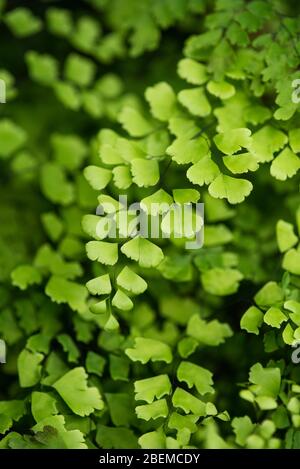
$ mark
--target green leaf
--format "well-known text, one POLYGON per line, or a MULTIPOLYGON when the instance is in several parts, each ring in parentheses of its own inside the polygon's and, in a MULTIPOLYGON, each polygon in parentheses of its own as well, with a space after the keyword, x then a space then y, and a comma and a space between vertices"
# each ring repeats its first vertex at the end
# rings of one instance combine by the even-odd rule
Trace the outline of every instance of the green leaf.
POLYGON ((92 313, 97 314, 103 314, 107 312, 107 303, 106 299, 105 299, 98 302, 90 304, 89 308, 92 313))
POLYGON ((289 300, 284 303, 284 308, 291 312, 289 315, 290 319, 297 325, 300 326, 300 303, 294 300, 289 300))
POLYGON ((163 213, 168 211, 170 207, 173 203, 173 199, 167 192, 162 189, 160 189, 149 196, 142 199, 140 203, 141 208, 146 212, 151 215, 156 216, 163 213))
POLYGON ((73 28, 73 22, 71 12, 65 9, 57 8, 53 7, 47 9, 46 14, 47 25, 49 30, 51 33, 59 36, 66 37, 70 36, 73 28))
POLYGON ((137 401, 142 400, 148 403, 152 403, 155 398, 160 399, 166 395, 170 395, 172 387, 168 375, 164 374, 161 375, 141 380, 135 381, 134 386, 135 394, 135 398, 137 401))
POLYGON ((234 430, 234 432, 236 436, 236 441, 240 446, 244 446, 246 442, 249 435, 251 435, 255 428, 255 426, 251 421, 251 419, 247 416, 243 416, 245 417, 235 417, 232 422, 232 426, 234 430))
POLYGON ((247 180, 243 179, 237 179, 220 173, 209 186, 209 194, 213 197, 222 199, 225 198, 232 204, 235 204, 243 202, 245 198, 249 195, 253 188, 252 183, 247 180))
MULTIPOLYGON (((6 308, 1 311, 0 316, 0 326, 1 334, 5 335, 6 340, 7 344, 13 344, 17 342, 21 338, 23 334, 20 328, 17 323, 15 316, 11 310, 6 308)), ((1 343, 1 352, 3 352, 3 347, 6 348, 4 343, 1 343)))
POLYGON ((159 166, 157 160, 146 160, 138 158, 131 161, 131 171, 134 183, 141 187, 146 187, 153 186, 157 184, 159 180, 159 166))
POLYGON ((112 300, 112 305, 118 309, 125 311, 128 311, 132 309, 133 307, 133 303, 132 301, 122 290, 118 289, 114 296, 112 300))
POLYGON ((152 87, 146 88, 145 96, 150 105, 151 112, 154 117, 162 121, 168 121, 171 117, 175 110, 176 106, 176 96, 173 90, 167 82, 161 82, 152 87))
POLYGON ((219 134, 214 137, 214 141, 219 150, 228 155, 231 155, 235 153, 243 148, 249 148, 251 143, 251 131, 246 128, 235 129, 229 130, 225 133, 219 134))
POLYGON ((119 165, 121 166, 117 166, 112 170, 113 176, 114 185, 120 189, 124 189, 124 190, 130 187, 132 183, 132 179, 129 167, 127 166, 119 165))
POLYGON ((72 38, 72 42, 76 47, 84 52, 93 52, 97 39, 99 42, 99 35, 101 31, 99 22, 95 18, 84 16, 78 19, 76 26, 76 30, 73 33, 72 38))
POLYGON ((78 263, 74 262, 68 262, 64 261, 60 254, 52 249, 49 244, 43 244, 39 249, 34 260, 34 265, 44 273, 53 273, 51 274, 71 279, 72 279, 78 276, 82 275, 82 271, 81 267, 78 263))
POLYGON ((0 432, 1 434, 5 434, 11 427, 13 424, 13 423, 12 419, 8 416, 4 414, 1 414, 0 417, 0 432))
POLYGON ((86 248, 88 258, 94 261, 97 261, 103 264, 108 265, 113 265, 117 263, 118 257, 118 243, 113 243, 98 241, 91 241, 87 243, 86 248))
POLYGON ((291 249, 285 253, 282 264, 283 269, 295 275, 300 275, 300 251, 295 249, 291 249))
POLYGON ((284 322, 288 320, 288 319, 285 315, 279 308, 275 307, 270 307, 265 314, 263 319, 265 323, 271 326, 276 328, 280 328, 280 327, 283 321, 284 322))
POLYGON ((199 127, 195 125, 194 119, 188 117, 186 114, 182 113, 183 114, 177 114, 170 118, 168 125, 170 132, 179 138, 184 137, 187 139, 192 139, 200 131, 199 127))
POLYGON ((49 162, 42 165, 41 176, 41 187, 44 194, 51 202, 56 203, 63 205, 69 205, 73 201, 74 197, 74 188, 72 184, 68 181, 64 172, 62 168, 56 163, 49 162))
POLYGON ((124 163, 123 159, 117 146, 117 142, 121 140, 116 132, 110 129, 105 129, 105 128, 99 131, 98 137, 99 149, 99 154, 100 158, 104 164, 111 165, 115 165, 124 163))
MULTIPOLYGON (((36 448, 43 449, 41 448, 58 449, 87 449, 87 446, 84 441, 83 433, 79 430, 75 430, 67 431, 65 427, 66 421, 62 415, 55 415, 46 418, 36 424, 32 429, 35 433, 33 441, 36 442, 36 446, 29 445, 29 448, 36 448)), ((23 448, 22 444, 19 448, 23 448)))
POLYGON ((31 411, 34 418, 37 423, 42 420, 46 418, 57 414, 58 412, 56 405, 56 399, 49 394, 50 393, 34 391, 31 396, 31 411))
POLYGON ((202 117, 208 116, 211 112, 211 106, 207 98, 203 87, 197 87, 197 88, 181 90, 178 94, 178 98, 179 102, 191 112, 191 114, 202 117))
POLYGON ((287 407, 290 412, 294 414, 299 414, 300 406, 299 400, 295 397, 292 397, 289 402, 287 407))
POLYGON ((253 153, 258 162, 262 163, 270 161, 273 159, 273 154, 283 148, 288 141, 288 137, 281 131, 268 125, 263 127, 252 135, 251 144, 249 148, 250 152, 253 153))
POLYGON ((201 278, 202 283, 205 290, 211 294, 223 296, 230 295, 234 293, 238 290, 240 280, 243 280, 243 275, 238 270, 232 269, 225 269, 217 267, 206 271, 202 273, 201 278))
POLYGON ((128 381, 128 377, 130 368, 130 363, 127 357, 110 354, 109 357, 109 368, 110 374, 113 380, 117 380, 128 381))
POLYGON ((104 111, 104 107, 103 102, 99 96, 98 95, 98 94, 92 91, 86 91, 82 93, 82 103, 84 110, 94 118, 99 118, 103 116, 104 111))
POLYGON ((146 449, 165 449, 166 437, 162 429, 160 427, 158 430, 146 433, 139 438, 138 442, 141 448, 146 449))
POLYGON ((25 412, 25 402, 22 400, 11 400, 7 401, 0 401, 0 433, 3 434, 7 432, 11 427, 13 425, 13 421, 18 422, 25 412))
MULTIPOLYGON (((235 22, 231 22, 229 27, 227 30, 226 35, 232 44, 242 46, 246 46, 249 42, 248 34, 247 33, 245 29, 241 27, 238 23, 235 22)), ((227 73, 227 75, 233 78, 239 78, 244 79, 243 72, 238 71, 234 71, 227 73)))
POLYGON ((96 66, 91 60, 84 57, 80 55, 75 53, 71 53, 67 58, 65 65, 64 73, 67 80, 69 80, 77 85, 84 87, 89 86, 92 82, 94 78, 96 70, 96 66))
POLYGON ((273 420, 275 424, 278 429, 286 428, 290 425, 289 424, 288 414, 285 407, 283 406, 279 406, 273 415, 273 420))
POLYGON ((71 84, 60 81, 54 84, 54 90, 57 97, 64 105, 65 107, 74 111, 78 110, 80 108, 81 104, 81 96, 77 88, 71 84))
POLYGON ((34 16, 30 9, 21 7, 16 8, 7 13, 4 18, 5 22, 14 34, 16 36, 20 38, 26 37, 38 33, 42 28, 42 22, 38 17, 34 16))
MULTIPOLYGON (((104 143, 100 143, 99 155, 103 163, 107 165, 111 166, 124 163, 124 161, 120 154, 119 150, 114 147, 115 143, 116 145, 116 140, 117 136, 112 132, 113 136, 112 135, 109 139, 107 138, 103 139, 104 143), (106 140, 110 141, 110 139, 112 139, 112 143, 105 143, 106 140)), ((102 138, 99 139, 102 140, 102 138)))
POLYGON ((137 274, 129 268, 130 267, 125 266, 117 277, 116 281, 118 286, 123 288, 128 291, 132 292, 133 294, 138 295, 144 292, 147 288, 147 284, 144 279, 137 274))
POLYGON ((284 181, 288 178, 292 177, 297 173, 300 168, 300 157, 294 153, 287 147, 273 160, 271 166, 270 171, 272 176, 279 180, 284 181))
POLYGON ((229 207, 229 205, 223 200, 215 199, 206 193, 204 196, 205 209, 208 221, 211 223, 218 221, 227 220, 233 217, 236 211, 229 207))
POLYGON ((32 154, 25 150, 19 152, 18 153, 14 158, 11 164, 11 167, 14 173, 19 176, 23 174, 24 179, 30 179, 35 174, 37 167, 36 161, 32 154))
POLYGON ((112 449, 110 448, 119 449, 134 449, 138 448, 137 439, 133 431, 127 428, 123 427, 110 427, 100 424, 97 426, 96 443, 102 448, 112 449))
POLYGON ((131 136, 136 137, 141 137, 151 132, 153 129, 152 125, 140 114, 140 112, 132 107, 125 106, 121 111, 119 115, 119 121, 123 127, 131 136))
POLYGON ((171 363, 172 359, 172 353, 170 347, 166 344, 158 340, 151 339, 147 338, 137 337, 133 348, 127 348, 125 351, 126 355, 133 361, 139 361, 144 364, 150 361, 163 361, 167 363, 171 363))
POLYGON ((96 87, 100 94, 106 98, 115 98, 119 96, 122 92, 124 87, 121 78, 113 73, 105 73, 96 83, 96 87))
POLYGON ((74 282, 70 281, 58 276, 52 276, 48 282, 46 286, 46 294, 50 297, 52 301, 59 304, 62 303, 67 303, 71 309, 75 311, 82 312, 86 310, 86 302, 88 294, 87 290, 84 286, 74 282))
POLYGON ((289 143, 291 148, 294 153, 299 153, 300 151, 300 128, 296 128, 298 129, 291 129, 289 132, 289 143))
POLYGON ((162 250, 157 246, 148 240, 139 236, 137 236, 124 244, 121 248, 122 253, 126 255, 129 258, 138 262, 140 266, 145 268, 156 267, 160 264, 164 257, 162 250))
MULTIPOLYGON (((52 331, 51 330, 48 334, 47 332, 43 333, 43 332, 32 335, 28 340, 25 347, 33 352, 40 352, 46 354, 50 353, 49 352, 51 339, 52 339, 50 332, 52 335, 52 331)), ((55 329, 55 324, 54 326, 54 331, 55 329)))
POLYGON ((281 379, 280 368, 265 368, 259 363, 257 363, 251 367, 249 375, 249 381, 255 385, 255 394, 259 396, 266 396, 276 398, 280 390, 281 379))
POLYGON ((193 184, 197 184, 201 186, 210 184, 220 173, 219 169, 215 162, 211 158, 210 156, 206 156, 197 163, 193 165, 188 169, 187 173, 187 177, 193 184))
POLYGON ((197 427, 196 423, 199 417, 195 415, 182 415, 176 412, 173 412, 170 417, 168 424, 169 429, 174 429, 178 431, 187 429, 192 433, 196 432, 197 431, 197 427))
POLYGON ((47 359, 45 367, 45 374, 48 375, 44 377, 41 384, 50 385, 54 382, 65 373, 69 370, 69 369, 64 362, 56 352, 52 351, 47 359))
POLYGON ((207 69, 203 64, 199 63, 194 60, 187 58, 183 58, 178 63, 178 75, 189 83, 197 85, 201 85, 206 82, 208 78, 207 75, 207 69))
POLYGON ((54 150, 54 156, 57 161, 63 166, 67 169, 71 171, 79 167, 85 157, 87 152, 87 148, 85 144, 82 139, 77 136, 72 134, 68 135, 54 133, 51 137, 51 143, 54 150))
POLYGON ((44 360, 44 355, 38 353, 34 353, 24 348, 19 355, 17 363, 20 385, 22 387, 31 387, 36 385, 40 381, 41 375, 42 366, 39 364, 44 360))
POLYGON ((47 54, 40 54, 34 51, 27 52, 25 57, 27 65, 29 69, 29 74, 33 80, 44 85, 53 85, 58 77, 58 63, 56 59, 51 56, 47 54))
POLYGON ((177 377, 179 381, 183 381, 187 384, 190 389, 195 386, 199 394, 203 395, 207 393, 214 393, 213 384, 212 373, 208 370, 195 364, 186 361, 182 361, 179 366, 177 370, 177 377))
MULTIPOLYGON (((115 160, 114 164, 124 163, 124 161, 129 163, 132 160, 138 158, 145 158, 145 147, 144 150, 140 143, 133 140, 126 139, 122 137, 117 137, 115 144, 115 155, 112 155, 111 160, 115 160), (117 162, 117 156, 120 159, 117 162)), ((106 164, 111 164, 110 161, 105 160, 103 154, 102 158, 106 164)), ((101 146, 101 150, 103 149, 104 150, 105 145, 101 146)), ((101 152, 100 150, 100 156, 101 152)))
POLYGON ((105 274, 91 280, 87 282, 86 286, 91 294, 94 295, 103 295, 110 294, 112 288, 110 279, 109 274, 105 274))
POLYGON ((235 93, 235 89, 233 85, 227 82, 223 81, 212 81, 214 80, 207 82, 207 89, 209 93, 223 100, 225 100, 231 98, 235 93))
POLYGON ((23 290, 27 289, 29 285, 30 286, 35 284, 39 284, 42 282, 42 278, 41 274, 38 269, 33 266, 29 265, 22 265, 13 270, 11 274, 12 282, 13 285, 23 290))
POLYGON ((241 329, 243 329, 250 333, 252 333, 258 335, 259 333, 259 329, 262 324, 264 317, 263 313, 256 307, 254 306, 249 307, 242 317, 240 323, 241 329))
POLYGON ((214 320, 207 322, 199 317, 198 315, 193 315, 190 319, 187 326, 187 333, 189 336, 194 338, 203 344, 211 346, 217 346, 225 341, 225 339, 232 336, 232 332, 230 327, 227 323, 223 324, 216 320, 214 320))
POLYGON ((58 342, 62 345, 63 350, 67 353, 68 357, 68 362, 73 363, 77 363, 80 356, 80 352, 72 338, 67 334, 59 334, 57 338, 58 342))
POLYGON ((279 220, 276 225, 276 233, 277 241, 280 252, 284 252, 288 250, 294 246, 298 241, 298 237, 295 235, 293 225, 284 221, 285 220, 279 220))
POLYGON ((86 360, 85 365, 86 363, 86 370, 90 373, 95 374, 101 377, 103 374, 104 369, 106 361, 105 358, 98 354, 90 350, 87 354, 86 360))
POLYGON ((243 153, 236 155, 230 155, 223 157, 223 161, 226 167, 234 174, 239 174, 246 173, 249 171, 256 171, 259 166, 253 154, 249 153, 243 153))
POLYGON ((197 203, 200 197, 200 193, 195 189, 174 189, 173 191, 173 195, 174 201, 178 204, 182 204, 197 203))
POLYGON ((144 420, 149 421, 150 419, 165 418, 168 416, 169 411, 167 403, 165 399, 160 399, 149 404, 138 406, 136 408, 136 413, 138 417, 139 418, 144 420))
POLYGON ((95 166, 91 165, 93 166, 89 166, 84 169, 84 175, 86 179, 94 190, 101 190, 105 188, 108 184, 110 181, 112 177, 112 173, 110 170, 102 168, 95 166))
POLYGON ((264 439, 257 435, 254 434, 249 436, 246 441, 246 447, 250 449, 263 449, 265 445, 264 439))
POLYGON ((81 222, 83 231, 91 237, 97 240, 100 240, 106 238, 112 225, 112 219, 108 217, 101 217, 97 215, 88 214, 84 215, 81 222))
POLYGON ((136 418, 134 406, 134 401, 131 394, 125 393, 106 393, 105 396, 108 406, 112 422, 118 427, 121 426, 126 426, 136 423, 136 418))
POLYGON ((184 135, 177 138, 166 150, 167 154, 171 155, 173 160, 178 164, 197 163, 200 159, 202 162, 206 156, 206 159, 210 156, 209 142, 203 136, 198 138, 190 139, 184 135))
POLYGON ((9 157, 21 147, 22 147, 26 140, 27 136, 24 130, 9 119, 0 119, 0 139, 1 143, 0 152, 0 158, 5 158, 9 157))
POLYGON ((191 316, 197 312, 201 312, 198 303, 190 298, 186 297, 182 298, 176 295, 170 296, 169 295, 161 298, 160 303, 160 307, 161 313, 163 317, 168 318, 172 321, 180 325, 186 325, 191 316), (183 316, 182 311, 185 311, 183 316))
POLYGON ((181 388, 177 387, 174 393, 172 398, 172 402, 173 406, 182 409, 186 414, 191 413, 197 416, 204 416, 206 413, 206 406, 204 402, 194 396, 190 393, 181 388))
POLYGON ((187 358, 192 354, 194 353, 198 346, 198 341, 191 337, 187 337, 182 339, 181 340, 178 344, 178 351, 181 357, 183 358, 187 358))
POLYGON ((60 218, 53 212, 42 213, 41 220, 44 228, 47 234, 52 241, 57 241, 61 236, 64 230, 64 226, 60 218))
POLYGON ((257 125, 263 123, 271 118, 272 114, 270 110, 267 108, 263 106, 259 105, 252 105, 247 108, 245 113, 246 121, 254 125, 257 125))
POLYGON ((233 239, 233 235, 230 230, 225 226, 227 225, 220 224, 218 225, 212 226, 212 225, 204 227, 204 246, 207 247, 213 246, 217 246, 231 242, 233 239))
MULTIPOLYGON (((152 158, 156 158, 160 160, 165 153, 166 149, 170 143, 170 136, 168 131, 164 127, 166 126, 162 125, 160 129, 158 126, 157 130, 153 131, 140 142, 141 147, 144 153, 148 155, 152 158)), ((142 157, 146 157, 143 154, 142 157)))
POLYGON ((99 410, 103 409, 103 402, 97 387, 88 387, 87 382, 87 375, 83 367, 76 367, 65 374, 58 380, 52 386, 59 394, 72 411, 77 415, 82 417, 93 413, 95 409, 99 410))
POLYGON ((95 92, 91 91, 86 91, 82 93, 82 102, 84 110, 94 118, 98 118, 102 116, 104 112, 104 108, 103 103, 101 99, 95 92))
POLYGON ((285 327, 282 333, 282 338, 285 344, 289 345, 293 345, 295 341, 295 334, 294 330, 289 323, 285 326, 285 327))
MULTIPOLYGON (((173 256, 165 256, 163 260, 157 268, 162 274, 167 279, 176 281, 181 282, 187 282, 193 279, 193 268, 189 256, 175 255, 173 256)), ((181 313, 180 315, 181 319, 182 317, 181 313)))
POLYGON ((280 306, 283 301, 284 297, 283 291, 279 285, 275 282, 269 282, 261 288, 255 296, 254 299, 257 305, 264 308, 268 308, 271 306, 276 306, 276 305, 280 306))

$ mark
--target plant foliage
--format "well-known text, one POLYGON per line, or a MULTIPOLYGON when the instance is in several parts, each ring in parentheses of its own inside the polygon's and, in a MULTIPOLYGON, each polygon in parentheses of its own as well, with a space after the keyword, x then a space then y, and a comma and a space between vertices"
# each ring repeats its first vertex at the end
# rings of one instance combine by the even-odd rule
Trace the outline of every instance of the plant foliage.
POLYGON ((300 80, 300 6, 292 0, 153 0, 85 0, 76 11, 57 2, 52 5, 13 6, 0 0, 0 24, 2 41, 0 78, 5 85, 6 103, 0 103, 0 335, 7 345, 6 364, 0 364, 0 448, 183 448, 300 448, 300 376, 297 343, 300 339, 300 107, 293 84, 300 80), (135 215, 118 197, 126 195, 130 204, 137 203, 149 220, 152 216, 158 221, 160 236, 147 238, 139 232, 135 215), (164 206, 188 204, 193 213, 183 239, 176 237, 182 223, 164 206), (195 239, 197 224, 203 227, 204 246, 189 250, 186 243, 195 239), (204 202, 204 219, 197 214, 196 203, 204 202))

